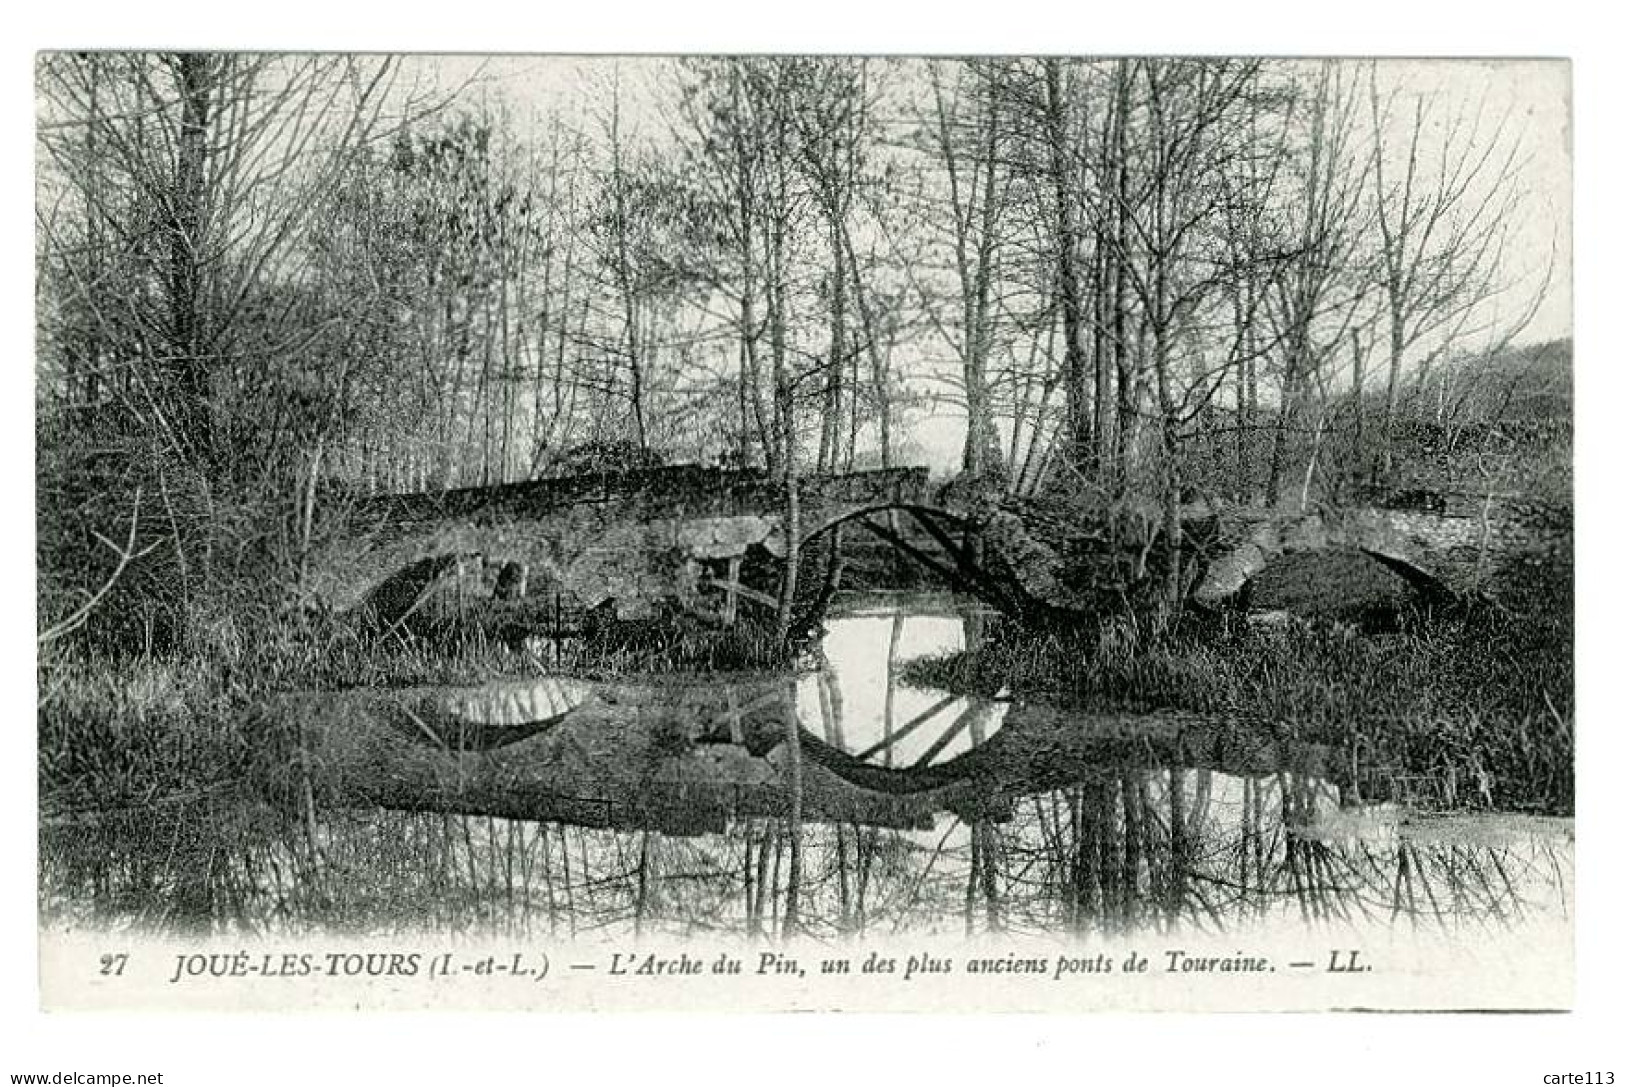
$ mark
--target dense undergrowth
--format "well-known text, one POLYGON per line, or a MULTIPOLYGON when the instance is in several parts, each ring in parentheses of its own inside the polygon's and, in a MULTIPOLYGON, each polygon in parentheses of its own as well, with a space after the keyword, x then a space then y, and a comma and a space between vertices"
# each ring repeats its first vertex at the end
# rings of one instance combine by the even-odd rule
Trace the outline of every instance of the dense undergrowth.
POLYGON ((1342 623, 1289 621, 1260 628, 1240 621, 1188 623, 1172 637, 1153 643, 1138 637, 1132 624, 1110 622, 1097 632, 1036 637, 1015 634, 971 651, 913 662, 905 676, 912 683, 991 695, 1003 688, 1014 695, 1091 711, 1188 710, 1271 731, 1284 738, 1329 744, 1351 753, 1358 765, 1392 783, 1427 783, 1424 801, 1449 807, 1570 813, 1573 809, 1573 658, 1567 605, 1553 594, 1542 605, 1529 598, 1516 608, 1480 600, 1438 614, 1401 616, 1395 631, 1372 637, 1342 623))
POLYGON ((267 733, 257 709, 271 693, 288 691, 469 685, 555 668, 586 677, 637 674, 730 672, 785 666, 772 630, 755 623, 720 631, 678 622, 617 623, 555 645, 544 640, 518 641, 477 622, 450 624, 426 634, 383 634, 310 614, 255 618, 218 616, 194 622, 195 636, 177 653, 132 652, 81 641, 43 648, 39 665, 39 770, 42 801, 49 809, 125 804, 278 779, 287 744, 267 733))

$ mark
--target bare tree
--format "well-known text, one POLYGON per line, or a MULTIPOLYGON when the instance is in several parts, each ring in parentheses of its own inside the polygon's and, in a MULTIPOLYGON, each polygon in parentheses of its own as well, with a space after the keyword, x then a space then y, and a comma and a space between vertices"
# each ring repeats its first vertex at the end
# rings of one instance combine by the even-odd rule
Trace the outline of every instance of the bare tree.
POLYGON ((953 344, 961 359, 966 413, 966 433, 961 469, 972 480, 998 475, 1002 467, 997 434, 994 430, 987 367, 993 343, 995 315, 993 293, 1000 254, 1002 219, 1008 188, 998 166, 1005 142, 1000 64, 990 61, 980 66, 956 65, 951 83, 941 62, 931 62, 929 73, 934 111, 933 149, 942 169, 951 223, 951 248, 959 307, 958 334, 953 344))
MULTIPOLYGON (((120 291, 97 291, 89 311, 107 339, 125 342, 146 362, 142 396, 172 442, 212 474, 225 470, 233 451, 228 436, 218 433, 216 387, 231 385, 242 369, 264 364, 237 354, 239 336, 268 285, 295 276, 306 225, 351 160, 349 151, 379 136, 395 67, 391 58, 253 56, 200 54, 128 54, 84 57, 56 54, 41 58, 40 87, 46 110, 39 132, 44 153, 79 196, 98 239, 127 255, 122 273, 136 278, 120 291)), ((297 325, 270 334, 262 352, 295 353, 309 332, 297 325)), ((46 245, 64 241, 47 219, 41 233, 46 245)))
MULTIPOLYGON (((1368 172, 1355 150, 1356 89, 1337 61, 1321 61, 1307 89, 1306 130, 1287 170, 1290 188, 1284 195, 1282 253, 1277 272, 1269 281, 1265 311, 1274 322, 1281 353, 1280 393, 1265 500, 1272 505, 1280 501, 1289 445, 1313 383, 1324 380, 1324 366, 1348 336, 1360 312, 1368 283, 1361 255, 1366 231, 1364 192, 1368 172)), ((1302 490, 1306 493, 1314 459, 1312 449, 1302 490)), ((1318 419, 1312 430, 1318 437, 1322 424, 1318 419)))
POLYGON ((1372 203, 1380 242, 1380 287, 1386 304, 1388 369, 1382 433, 1385 455, 1392 455, 1392 433, 1400 386, 1408 366, 1414 364, 1417 381, 1425 382, 1429 368, 1450 342, 1472 331, 1486 304, 1506 287, 1503 277, 1508 234, 1523 195, 1519 183, 1521 141, 1509 131, 1510 113, 1486 119, 1484 105, 1450 107, 1433 94, 1382 90, 1374 67, 1368 78, 1370 117, 1374 134, 1372 203))
POLYGON ((1176 372, 1176 351, 1200 346, 1189 341, 1194 315, 1222 281, 1218 268, 1200 252, 1215 247, 1225 189, 1221 181, 1237 142, 1238 107, 1254 66, 1246 62, 1145 60, 1138 63, 1145 90, 1143 181, 1128 213, 1131 242, 1123 267, 1130 290, 1136 296, 1154 390, 1158 425, 1159 505, 1167 561, 1162 599, 1169 608, 1177 606, 1182 587, 1180 555, 1183 543, 1180 429, 1193 400, 1210 396, 1213 388, 1180 389, 1176 372))

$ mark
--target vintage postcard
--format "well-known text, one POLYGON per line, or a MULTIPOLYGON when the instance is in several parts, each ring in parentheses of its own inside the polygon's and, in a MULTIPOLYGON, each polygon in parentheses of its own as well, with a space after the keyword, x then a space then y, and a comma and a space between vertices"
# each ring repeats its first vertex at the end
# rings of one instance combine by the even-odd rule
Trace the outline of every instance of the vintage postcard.
POLYGON ((528 56, 49 52, 36 60, 38 874, 41 1002, 49 1009, 1562 1010, 1574 1000, 1574 705, 1570 95, 1566 61, 1188 57, 528 56))

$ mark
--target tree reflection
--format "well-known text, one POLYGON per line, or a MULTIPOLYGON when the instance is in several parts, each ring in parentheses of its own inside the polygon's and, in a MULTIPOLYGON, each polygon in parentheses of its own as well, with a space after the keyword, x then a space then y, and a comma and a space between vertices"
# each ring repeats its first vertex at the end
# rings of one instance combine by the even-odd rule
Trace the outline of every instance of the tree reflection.
POLYGON ((845 822, 807 823, 793 801, 781 815, 739 817, 722 832, 693 835, 444 812, 330 810, 320 813, 316 853, 308 851, 302 821, 273 808, 201 803, 154 813, 109 815, 43 830, 41 911, 46 921, 183 933, 433 932, 550 934, 731 934, 752 938, 950 931, 1122 935, 1210 930, 1292 919, 1321 929, 1377 922, 1443 930, 1503 928, 1566 905, 1569 862, 1563 843, 1534 837, 1502 844, 1306 837, 1294 831, 1283 816, 1321 788, 1290 776, 1210 782, 1205 806, 1195 771, 1124 772, 1015 800, 1006 817, 951 818, 931 833, 845 822))
POLYGON ((41 822, 40 905, 43 921, 183 933, 513 933, 570 937, 716 934, 762 940, 941 932, 1128 936, 1287 924, 1329 928, 1378 924, 1431 930, 1500 929, 1567 911, 1571 848, 1565 832, 1445 836, 1376 819, 1356 801, 1337 754, 1171 715, 1092 717, 1046 707, 915 692, 906 712, 892 682, 901 626, 890 622, 883 692, 863 717, 828 659, 799 698, 796 676, 736 676, 691 686, 607 684, 561 697, 507 686, 490 706, 465 691, 368 692, 293 706, 278 780, 140 810, 69 813, 41 822), (427 722, 436 729, 401 728, 401 706, 427 722))

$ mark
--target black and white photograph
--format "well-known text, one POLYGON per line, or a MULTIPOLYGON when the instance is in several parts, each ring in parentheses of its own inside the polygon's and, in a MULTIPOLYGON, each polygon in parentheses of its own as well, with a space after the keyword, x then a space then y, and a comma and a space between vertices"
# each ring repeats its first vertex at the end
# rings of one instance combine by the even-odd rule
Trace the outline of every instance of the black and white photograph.
POLYGON ((1075 1011, 1566 1010, 1575 997, 1575 665, 1571 77, 1567 60, 1155 55, 507 54, 43 51, 34 59, 34 374, 38 979, 44 1008, 1075 1011))

